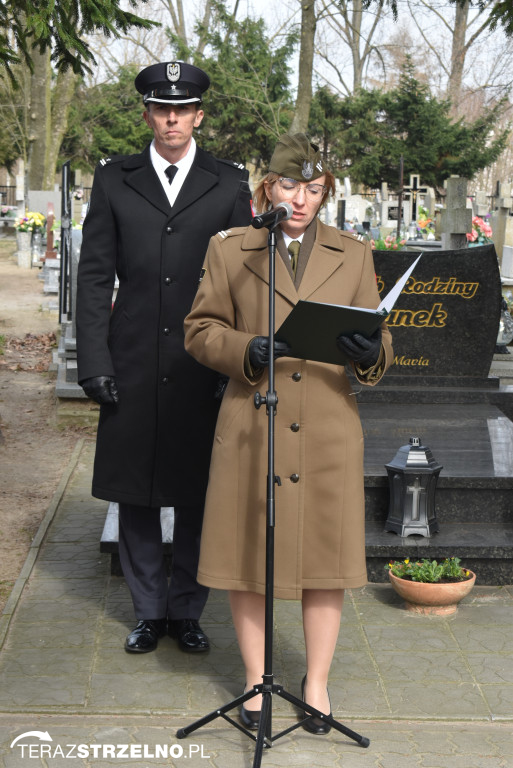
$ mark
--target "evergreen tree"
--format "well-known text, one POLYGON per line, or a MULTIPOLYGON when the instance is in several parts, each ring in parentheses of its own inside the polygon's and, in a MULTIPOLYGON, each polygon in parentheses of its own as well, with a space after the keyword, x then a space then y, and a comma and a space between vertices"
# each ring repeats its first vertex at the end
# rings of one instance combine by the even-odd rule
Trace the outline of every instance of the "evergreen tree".
MULTIPOLYGON (((115 38, 133 27, 151 28, 155 23, 120 8, 120 0, 4 0, 0 4, 0 60, 13 80, 15 73, 13 66, 23 61, 32 70, 32 51, 37 49, 41 55, 50 49, 53 64, 59 69, 71 67, 74 72, 82 74, 90 69, 89 65, 95 63, 94 55, 84 37, 96 31, 115 38)), ((137 0, 128 0, 127 4, 132 8, 137 7, 137 0)))
MULTIPOLYGON (((192 60, 209 74, 211 84, 204 101, 205 117, 197 133, 201 146, 218 157, 266 168, 278 135, 288 130, 292 115, 288 61, 293 52, 295 37, 291 37, 280 47, 273 49, 262 22, 246 19, 238 23, 224 11, 224 4, 216 4, 217 17, 211 31, 204 32, 208 38, 208 56, 184 49, 182 39, 172 38, 175 56, 192 60)), ((62 158, 72 160, 74 166, 91 170, 102 156, 112 154, 128 154, 141 151, 152 135, 142 118, 143 107, 140 95, 134 90, 134 80, 137 70, 132 67, 122 67, 115 82, 99 85, 89 89, 83 86, 73 106, 68 133, 61 152, 62 158)))
POLYGON ((452 122, 450 116, 450 101, 438 100, 430 94, 428 86, 420 83, 416 78, 411 60, 407 59, 398 88, 385 92, 378 90, 362 90, 342 101, 325 89, 316 94, 310 130, 323 143, 323 151, 328 153, 331 164, 340 176, 349 175, 352 181, 376 188, 384 181, 394 188, 398 187, 398 173, 400 157, 404 157, 404 174, 419 173, 424 184, 441 187, 445 179, 452 175, 459 175, 470 179, 480 170, 494 162, 505 148, 509 130, 496 132, 495 126, 506 105, 503 100, 476 121, 468 123, 462 120, 452 122))
POLYGON ((245 163, 252 162, 257 167, 265 166, 270 159, 277 137, 289 128, 292 117, 293 104, 290 97, 290 60, 297 42, 297 33, 290 33, 282 46, 273 48, 262 21, 247 18, 238 22, 219 5, 217 9, 218 17, 213 31, 207 34, 208 55, 194 61, 209 74, 212 84, 205 97, 205 118, 201 127, 201 146, 218 156, 245 163))
POLYGON ((92 170, 100 159, 105 156, 140 152, 151 139, 152 135, 142 116, 144 108, 141 97, 134 87, 134 80, 140 68, 132 66, 120 67, 117 81, 99 84, 91 88, 86 88, 82 82, 70 113, 68 132, 61 149, 61 160, 71 160, 73 168, 92 170))

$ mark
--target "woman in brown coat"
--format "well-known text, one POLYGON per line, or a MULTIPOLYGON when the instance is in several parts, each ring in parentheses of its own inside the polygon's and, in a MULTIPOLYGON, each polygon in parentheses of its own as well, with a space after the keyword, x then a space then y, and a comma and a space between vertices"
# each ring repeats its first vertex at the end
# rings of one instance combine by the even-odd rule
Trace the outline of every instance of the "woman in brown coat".
MULTIPOLYGON (((210 587, 229 590, 232 613, 246 672, 246 689, 261 683, 264 666, 264 628, 267 423, 263 410, 256 411, 252 397, 266 375, 268 360, 268 230, 247 227, 221 232, 211 239, 197 296, 185 323, 187 351, 201 363, 230 376, 216 428, 204 520, 198 581, 210 587)), ((359 587, 366 583, 364 532, 363 436, 356 401, 344 367, 286 357, 286 349, 275 341, 277 406, 275 425, 275 471, 282 484, 276 487, 275 568, 275 597, 302 600, 307 673, 303 682, 303 699, 322 712, 330 712, 327 679, 338 635, 345 588, 359 587)), ((380 304, 370 244, 319 222, 317 212, 334 188, 334 178, 325 166, 317 147, 303 134, 282 136, 275 149, 268 174, 255 191, 255 206, 261 211, 285 201, 291 204, 294 215, 277 229, 276 287, 276 328, 280 326, 299 299, 374 308, 380 304), (300 241, 299 256, 289 256, 289 241, 300 241)), ((390 334, 385 324, 369 339, 357 334, 337 340, 361 384, 375 385, 393 359, 390 334)), ((248 700, 240 715, 247 727, 258 727, 260 696, 248 700)), ((326 733, 330 727, 316 718, 304 724, 313 733, 326 733)))

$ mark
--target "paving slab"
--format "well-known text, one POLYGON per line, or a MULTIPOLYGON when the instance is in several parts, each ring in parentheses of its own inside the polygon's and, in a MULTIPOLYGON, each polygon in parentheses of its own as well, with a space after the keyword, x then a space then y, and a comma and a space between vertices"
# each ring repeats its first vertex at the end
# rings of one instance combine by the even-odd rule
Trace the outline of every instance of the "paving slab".
MULTIPOLYGON (((0 766, 21 766, 155 766, 240 768, 253 765, 254 742, 220 717, 180 740, 177 731, 242 694, 243 670, 225 593, 212 591, 201 622, 213 645, 210 654, 192 655, 181 653, 175 642, 165 637, 154 654, 133 655, 124 653, 123 642, 134 621, 130 597, 123 578, 111 575, 109 555, 99 552, 101 533, 108 504, 91 498, 90 487, 94 443, 87 439, 79 441, 0 621, 0 766)), ((447 617, 421 616, 410 614, 387 582, 348 591, 329 685, 334 715, 341 723, 372 740, 367 750, 336 730, 321 738, 297 728, 264 751, 262 763, 267 768, 282 766, 356 768, 510 768, 513 764, 513 586, 479 586, 462 602, 457 613, 447 617)), ((304 643, 299 602, 275 601, 274 675, 296 697, 304 671, 304 643)), ((280 697, 273 697, 274 734, 297 722, 298 712, 280 697)))

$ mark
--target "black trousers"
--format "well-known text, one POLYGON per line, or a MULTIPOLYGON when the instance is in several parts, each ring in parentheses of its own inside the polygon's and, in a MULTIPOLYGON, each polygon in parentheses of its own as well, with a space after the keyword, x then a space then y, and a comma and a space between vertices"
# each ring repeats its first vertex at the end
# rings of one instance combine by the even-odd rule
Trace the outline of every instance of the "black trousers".
POLYGON ((196 578, 199 558, 200 540, 204 506, 174 507, 173 552, 171 578, 168 584, 163 551, 160 517, 160 508, 144 507, 119 503, 119 556, 125 579, 131 593, 136 619, 156 619, 166 617, 173 620, 189 618, 199 619, 208 597, 208 588, 198 584, 196 578))

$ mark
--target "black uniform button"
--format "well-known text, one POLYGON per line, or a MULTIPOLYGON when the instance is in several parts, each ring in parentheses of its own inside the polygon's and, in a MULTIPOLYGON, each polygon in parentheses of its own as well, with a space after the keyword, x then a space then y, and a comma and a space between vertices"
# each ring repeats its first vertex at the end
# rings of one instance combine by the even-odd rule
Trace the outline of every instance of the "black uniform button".
POLYGON ((295 473, 290 476, 290 478, 291 482, 296 483, 299 481, 299 475, 295 473))
POLYGON ((173 231, 173 227, 169 226, 167 226, 165 230, 167 234, 171 234, 173 231))
POLYGON ((169 335, 170 333, 170 329, 166 327, 166 328, 163 329, 163 333, 166 335, 169 335))
POLYGON ((167 377, 163 377, 162 380, 162 384, 166 385, 167 384, 169 383, 169 378, 167 377))
POLYGON ((301 374, 300 372, 296 372, 292 374, 292 379, 297 382, 301 380, 301 374))
POLYGON ((298 432, 300 428, 300 425, 297 423, 293 423, 290 425, 290 429, 294 432, 298 432))
POLYGON ((170 277, 166 277, 164 280, 164 281, 166 285, 170 285, 172 283, 172 279, 170 277))

